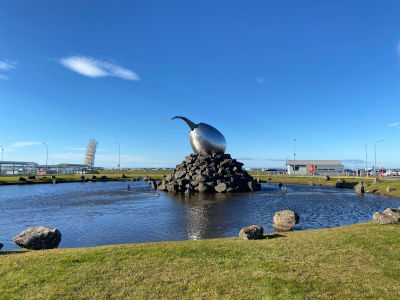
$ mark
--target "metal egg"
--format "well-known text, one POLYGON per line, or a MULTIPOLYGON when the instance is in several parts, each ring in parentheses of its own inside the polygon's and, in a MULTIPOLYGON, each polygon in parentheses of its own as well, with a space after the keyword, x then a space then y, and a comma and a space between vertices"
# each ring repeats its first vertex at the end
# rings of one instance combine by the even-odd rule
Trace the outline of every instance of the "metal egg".
POLYGON ((179 116, 174 116, 171 120, 177 119, 181 119, 185 121, 191 129, 189 133, 190 143, 192 148, 195 153, 224 153, 226 149, 226 141, 224 136, 217 129, 210 125, 205 123, 194 123, 185 117, 179 116))

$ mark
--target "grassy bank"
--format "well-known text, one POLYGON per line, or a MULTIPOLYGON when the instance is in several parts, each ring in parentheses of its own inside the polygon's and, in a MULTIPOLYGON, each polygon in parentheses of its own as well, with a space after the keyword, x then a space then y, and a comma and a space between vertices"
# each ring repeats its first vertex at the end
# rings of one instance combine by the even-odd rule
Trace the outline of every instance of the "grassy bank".
POLYGON ((365 190, 371 193, 379 195, 385 195, 395 197, 400 197, 400 179, 392 178, 383 178, 382 182, 377 184, 373 184, 374 178, 360 177, 338 176, 333 176, 328 180, 322 180, 323 176, 301 176, 273 175, 269 176, 265 174, 258 174, 258 176, 256 172, 250 172, 252 176, 263 181, 270 183, 277 183, 281 182, 285 184, 298 184, 309 185, 312 181, 315 185, 326 186, 335 186, 338 179, 345 179, 344 188, 352 188, 356 185, 361 181, 364 182, 365 190), (393 190, 389 192, 386 191, 387 186, 391 186, 393 190))
POLYGON ((392 225, 381 226, 370 223, 365 223, 345 227, 317 230, 291 232, 278 235, 267 235, 268 239, 253 241, 244 241, 238 238, 177 242, 120 245, 100 247, 21 252, 3 252, 0 256, 0 292, 2 298, 25 299, 48 298, 52 299, 67 298, 94 299, 125 298, 135 299, 182 298, 237 298, 241 299, 282 298, 302 299, 307 298, 351 298, 355 299, 372 298, 399 298, 400 266, 400 226, 392 225))
MULTIPOLYGON (((341 176, 332 176, 330 180, 321 180, 324 176, 303 176, 273 175, 268 175, 267 172, 249 172, 255 178, 270 183, 277 183, 281 182, 285 184, 303 184, 308 185, 312 181, 315 185, 328 186, 335 186, 338 178, 345 179, 344 188, 352 188, 361 181, 363 181, 366 190, 372 193, 396 197, 400 197, 400 179, 392 179, 384 178, 384 181, 378 184, 373 184, 373 178, 341 176), (385 191, 387 186, 391 186, 393 190, 389 192, 385 191)), ((99 174, 84 174, 85 180, 90 181, 101 181, 100 176, 106 176, 109 181, 128 181, 148 175, 155 180, 161 180, 163 176, 171 173, 171 170, 141 170, 121 171, 119 175, 117 170, 106 170, 98 172, 99 174), (96 176, 96 178, 92 180, 92 175, 96 176)), ((28 179, 28 176, 22 176, 26 181, 19 181, 20 176, 4 176, 0 176, 0 185, 17 184, 53 183, 52 175, 41 175, 34 178, 36 179, 28 179)), ((77 174, 73 175, 56 175, 57 183, 70 182, 82 182, 81 175, 77 174)))
MULTIPOLYGON (((107 172, 103 171, 98 174, 88 174, 58 175, 54 175, 57 183, 74 182, 80 182, 84 180, 89 181, 129 181, 147 175, 156 180, 161 180, 164 174, 169 171, 136 171, 120 172, 120 175, 116 172, 111 171, 107 172), (107 177, 105 179, 101 179, 102 175, 107 177), (84 179, 80 178, 84 175, 84 179)), ((35 175, 35 179, 31 179, 27 176, 22 175, 22 176, 0 176, 0 185, 21 184, 30 184, 49 183, 53 183, 52 175, 35 175), (22 177, 22 181, 19 179, 22 177)))

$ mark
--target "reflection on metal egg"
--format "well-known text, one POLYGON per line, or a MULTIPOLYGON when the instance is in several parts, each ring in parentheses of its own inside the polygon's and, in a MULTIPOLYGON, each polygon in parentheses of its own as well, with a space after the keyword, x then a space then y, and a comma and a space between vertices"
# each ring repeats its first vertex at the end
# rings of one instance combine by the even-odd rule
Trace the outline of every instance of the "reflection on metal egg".
POLYGON ((191 121, 185 117, 179 116, 175 116, 170 120, 177 119, 181 119, 185 121, 191 129, 189 134, 191 146, 195 153, 224 153, 226 149, 226 141, 224 136, 217 129, 210 125, 203 123, 196 124, 191 121))

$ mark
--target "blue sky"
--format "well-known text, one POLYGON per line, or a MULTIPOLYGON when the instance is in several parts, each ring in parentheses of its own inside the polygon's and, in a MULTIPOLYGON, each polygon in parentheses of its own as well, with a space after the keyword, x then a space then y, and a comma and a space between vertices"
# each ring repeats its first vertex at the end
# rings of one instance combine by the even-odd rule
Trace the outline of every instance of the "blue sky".
POLYGON ((121 167, 144 167, 173 166, 191 152, 187 125, 180 120, 170 121, 173 115, 183 115, 195 122, 206 122, 218 128, 227 138, 227 151, 250 167, 284 167, 284 159, 293 157, 293 138, 296 138, 296 159, 341 159, 347 167, 363 167, 365 163, 365 144, 368 144, 368 165, 374 164, 374 141, 386 139, 377 145, 378 166, 400 167, 400 42, 400 1, 125 1, 2 1, 0 5, 0 146, 5 147, 4 160, 26 160, 44 163, 46 151, 42 141, 49 145, 49 163, 82 163, 89 138, 96 138, 99 142, 96 166, 116 167, 118 147, 115 141, 121 142, 121 167))

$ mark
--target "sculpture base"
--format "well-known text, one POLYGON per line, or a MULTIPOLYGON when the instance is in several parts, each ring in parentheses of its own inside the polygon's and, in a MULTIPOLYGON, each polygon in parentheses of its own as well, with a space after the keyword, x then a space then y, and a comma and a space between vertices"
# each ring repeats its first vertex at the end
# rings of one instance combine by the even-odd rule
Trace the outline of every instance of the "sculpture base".
POLYGON ((246 171, 242 169, 243 163, 237 161, 231 158, 230 154, 210 154, 202 153, 200 154, 192 154, 185 157, 185 161, 176 166, 172 173, 165 177, 159 185, 157 190, 173 192, 216 192, 220 193, 227 192, 244 192, 257 191, 261 189, 261 185, 251 176, 246 171))

